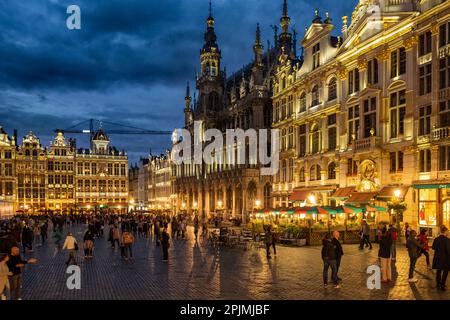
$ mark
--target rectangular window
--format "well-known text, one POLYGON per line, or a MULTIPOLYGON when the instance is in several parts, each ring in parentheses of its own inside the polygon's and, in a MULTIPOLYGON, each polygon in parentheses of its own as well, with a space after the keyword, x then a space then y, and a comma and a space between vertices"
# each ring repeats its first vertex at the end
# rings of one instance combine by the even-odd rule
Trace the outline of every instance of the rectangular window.
POLYGON ((319 67, 320 65, 320 43, 317 43, 317 44, 313 46, 313 69, 315 69, 319 67))
POLYGON ((359 79, 359 69, 357 68, 349 72, 348 77, 348 91, 349 95, 350 95, 359 91, 360 90, 359 79))
POLYGON ((419 36, 419 56, 423 56, 429 53, 431 53, 432 49, 432 35, 430 31, 424 33, 419 36))
POLYGON ((390 99, 390 128, 391 138, 396 138, 404 134, 404 119, 406 111, 406 92, 407 91, 404 90, 391 94, 390 99))
POLYGON ((437 214, 436 210, 437 194, 438 189, 419 189, 419 224, 423 226, 437 226, 437 214))
POLYGON ((397 77, 406 73, 406 52, 405 48, 401 48, 392 52, 391 53, 391 78, 393 78, 397 77))
POLYGON ((378 83, 378 61, 377 59, 373 59, 368 62, 368 84, 373 85, 379 84, 378 83))
POLYGON ((439 149, 439 170, 442 171, 449 171, 450 169, 450 146, 440 146, 439 149))
POLYGON ((347 170, 347 175, 350 176, 356 176, 358 172, 358 166, 356 161, 351 158, 348 159, 347 170))
POLYGON ((431 105, 429 106, 425 106, 420 108, 419 111, 419 136, 427 135, 431 133, 431 105))
POLYGON ((307 145, 306 136, 306 125, 304 124, 305 125, 300 125, 299 130, 299 154, 301 157, 305 156, 306 152, 306 143, 307 145))
POLYGON ((439 60, 439 85, 440 89, 444 89, 450 86, 450 57, 445 57, 439 60))
POLYGON ((448 101, 444 101, 440 102, 439 113, 439 125, 441 128, 444 127, 449 127, 450 125, 450 100, 448 101))
POLYGON ((377 111, 377 99, 374 97, 364 101, 364 138, 368 138, 372 136, 371 131, 373 130, 374 135, 376 135, 376 127, 377 121, 376 123, 377 111))
POLYGON ((430 149, 425 149, 420 151, 419 164, 420 172, 424 173, 425 172, 431 172, 431 153, 430 149))
POLYGON ((403 159, 404 155, 403 152, 391 152, 390 155, 390 173, 404 172, 403 171, 403 159))
POLYGON ((291 94, 288 98, 288 117, 290 117, 293 113, 293 97, 291 94))
POLYGON ((442 47, 443 47, 450 43, 450 22, 440 26, 439 33, 439 46, 442 47))
POLYGON ((419 93, 420 95, 424 95, 432 92, 432 63, 430 63, 419 67, 419 93))
POLYGON ((5 185, 5 195, 9 196, 12 195, 13 195, 13 182, 6 182, 5 185))
POLYGON ((356 105, 348 108, 348 141, 350 142, 354 140, 358 140, 359 138, 358 131, 359 133, 359 105, 356 105))

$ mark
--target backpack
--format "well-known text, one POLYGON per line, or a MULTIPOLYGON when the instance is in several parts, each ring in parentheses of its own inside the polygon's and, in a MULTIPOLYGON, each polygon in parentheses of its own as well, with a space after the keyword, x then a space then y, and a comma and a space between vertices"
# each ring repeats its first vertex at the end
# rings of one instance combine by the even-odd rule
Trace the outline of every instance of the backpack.
POLYGON ((130 233, 125 233, 123 236, 123 241, 125 245, 133 244, 134 240, 133 234, 132 236, 130 233))

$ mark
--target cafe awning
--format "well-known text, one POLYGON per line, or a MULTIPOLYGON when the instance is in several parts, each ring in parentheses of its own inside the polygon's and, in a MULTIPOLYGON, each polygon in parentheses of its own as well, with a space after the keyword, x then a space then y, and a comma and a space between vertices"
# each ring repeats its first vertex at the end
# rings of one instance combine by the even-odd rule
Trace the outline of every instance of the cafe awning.
POLYGON ((351 193, 346 203, 355 204, 367 204, 374 200, 378 193, 376 192, 355 192, 351 193))
POLYGON ((329 185, 327 186, 319 186, 308 188, 294 189, 292 194, 289 197, 289 201, 293 202, 298 201, 303 201, 308 200, 308 197, 312 194, 326 192, 332 192, 336 189, 336 185, 329 185))
POLYGON ((385 186, 385 187, 381 189, 377 196, 378 199, 387 200, 389 200, 394 197, 394 195, 397 190, 400 191, 401 198, 404 198, 406 195, 409 189, 409 186, 385 186))
POLYGON ((369 212, 387 212, 387 209, 384 207, 377 206, 371 205, 367 205, 366 207, 366 211, 369 212))
POLYGON ((355 187, 347 187, 343 188, 338 188, 335 192, 330 198, 335 199, 345 199, 349 198, 350 194, 355 191, 355 187))
POLYGON ((318 213, 323 214, 335 215, 336 214, 344 213, 344 211, 342 207, 318 207, 318 213))
POLYGON ((300 207, 295 209, 295 214, 317 214, 318 212, 316 207, 300 207))
POLYGON ((358 207, 351 206, 349 205, 345 205, 343 208, 345 213, 351 214, 355 214, 362 213, 362 208, 358 207))

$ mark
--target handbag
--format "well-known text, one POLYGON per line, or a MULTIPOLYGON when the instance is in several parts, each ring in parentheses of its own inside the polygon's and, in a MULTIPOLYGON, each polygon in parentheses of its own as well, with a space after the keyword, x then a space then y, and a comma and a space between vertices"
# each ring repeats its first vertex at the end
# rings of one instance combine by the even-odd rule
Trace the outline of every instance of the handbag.
POLYGON ((74 245, 74 250, 77 251, 79 250, 78 244, 76 241, 74 245))

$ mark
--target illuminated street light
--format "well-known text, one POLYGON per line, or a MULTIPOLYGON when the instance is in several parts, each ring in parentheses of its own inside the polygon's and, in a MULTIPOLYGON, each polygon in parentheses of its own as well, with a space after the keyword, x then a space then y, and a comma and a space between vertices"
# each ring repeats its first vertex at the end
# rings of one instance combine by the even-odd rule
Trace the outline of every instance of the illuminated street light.
POLYGON ((259 200, 255 200, 255 207, 258 208, 261 206, 261 201, 259 200))
POLYGON ((316 197, 314 195, 310 195, 308 198, 310 203, 314 205, 316 204, 316 197))
POLYGON ((394 191, 394 195, 396 198, 400 198, 401 196, 401 190, 398 189, 394 191))

